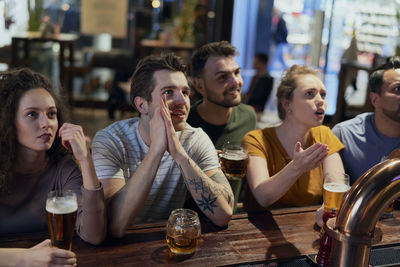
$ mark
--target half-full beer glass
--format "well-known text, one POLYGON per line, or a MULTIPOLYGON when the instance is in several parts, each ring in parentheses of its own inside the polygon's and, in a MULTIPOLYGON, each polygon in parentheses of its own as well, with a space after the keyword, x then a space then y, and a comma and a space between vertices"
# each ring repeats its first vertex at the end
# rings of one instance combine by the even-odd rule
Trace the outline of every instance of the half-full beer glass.
POLYGON ((326 175, 324 179, 323 190, 324 212, 332 213, 331 212, 337 213, 338 212, 345 194, 350 188, 349 183, 349 177, 347 174, 339 172, 334 172, 326 175))
POLYGON ((74 233, 75 224, 76 220, 78 207, 76 194, 74 192, 67 190, 69 191, 53 191, 49 192, 46 203, 46 212, 47 222, 51 240, 52 246, 68 250, 72 250, 72 240, 74 233))
POLYGON ((247 169, 248 157, 247 150, 243 146, 229 142, 228 142, 223 145, 222 153, 220 155, 221 162, 224 172, 228 179, 233 180, 241 179, 245 176, 247 169))
POLYGON ((169 249, 175 254, 181 255, 185 255, 194 253, 200 237, 201 233, 201 227, 198 215, 195 211, 188 209, 176 209, 171 212, 168 220, 166 228, 166 239, 169 249))

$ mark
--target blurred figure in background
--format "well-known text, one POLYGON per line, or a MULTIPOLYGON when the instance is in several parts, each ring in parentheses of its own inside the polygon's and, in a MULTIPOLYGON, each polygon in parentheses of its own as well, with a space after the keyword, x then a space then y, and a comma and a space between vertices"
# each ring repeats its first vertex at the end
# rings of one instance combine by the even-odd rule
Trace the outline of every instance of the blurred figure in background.
POLYGON ((244 96, 244 101, 249 105, 253 106, 256 112, 263 112, 270 95, 273 88, 273 77, 269 75, 267 71, 268 61, 268 56, 264 53, 257 53, 254 58, 253 62, 253 66, 257 73, 253 77, 249 89, 244 96))
POLYGON ((203 45, 207 42, 207 19, 208 21, 207 12, 207 7, 201 4, 197 4, 195 7, 194 14, 195 18, 193 26, 193 30, 195 42, 195 48, 197 49, 203 45))
POLYGON ((280 11, 273 7, 272 30, 272 38, 275 45, 271 47, 273 48, 270 54, 274 55, 272 61, 271 60, 269 71, 272 72, 272 70, 286 70, 288 66, 287 65, 284 59, 284 52, 287 42, 288 30, 286 25, 286 21, 283 18, 280 11), (281 68, 277 68, 276 63, 281 64, 281 68))
MULTIPOLYGON (((342 56, 342 63, 357 63, 358 61, 358 55, 357 40, 354 32, 349 46, 344 52, 342 56)), ((357 91, 357 78, 358 70, 355 68, 351 68, 347 69, 345 85, 344 86, 345 90, 349 85, 352 85, 354 92, 357 91)))

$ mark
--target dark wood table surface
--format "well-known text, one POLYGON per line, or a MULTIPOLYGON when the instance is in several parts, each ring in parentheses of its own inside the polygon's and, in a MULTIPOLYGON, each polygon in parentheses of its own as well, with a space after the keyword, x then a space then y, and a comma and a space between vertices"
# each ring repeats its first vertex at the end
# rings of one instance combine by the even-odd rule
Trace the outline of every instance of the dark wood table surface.
MULTIPOLYGON (((75 237, 73 243, 73 250, 77 255, 79 266, 131 266, 170 265, 199 266, 215 266, 264 261, 272 259, 286 259, 298 256, 317 253, 319 244, 319 231, 314 227, 315 207, 306 208, 281 210, 256 214, 244 214, 234 215, 228 227, 219 228, 209 223, 203 222, 201 238, 195 254, 188 257, 176 257, 170 253, 165 240, 165 223, 158 223, 132 226, 125 237, 120 239, 108 238, 102 245, 96 246, 91 245, 75 237)), ((377 223, 377 227, 383 232, 382 240, 375 245, 395 244, 400 242, 400 213, 396 210, 394 218, 382 220, 377 223)), ((30 247, 48 237, 48 233, 38 233, 21 236, 0 237, 0 247, 30 247)))

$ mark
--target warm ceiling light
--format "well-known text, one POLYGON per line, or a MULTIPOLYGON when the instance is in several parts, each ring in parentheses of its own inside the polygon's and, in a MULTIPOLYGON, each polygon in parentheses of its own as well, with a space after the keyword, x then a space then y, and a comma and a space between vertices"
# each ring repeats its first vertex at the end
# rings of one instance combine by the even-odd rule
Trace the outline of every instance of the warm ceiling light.
POLYGON ((159 8, 160 6, 160 1, 158 0, 153 0, 152 3, 152 7, 155 8, 159 8))

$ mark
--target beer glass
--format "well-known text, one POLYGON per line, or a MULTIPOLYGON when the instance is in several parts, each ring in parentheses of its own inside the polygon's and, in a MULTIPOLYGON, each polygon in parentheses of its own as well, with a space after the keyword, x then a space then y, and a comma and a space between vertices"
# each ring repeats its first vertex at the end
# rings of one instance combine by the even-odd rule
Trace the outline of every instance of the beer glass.
POLYGON ((329 174, 325 176, 323 187, 324 212, 332 213, 337 213, 340 207, 345 193, 350 189, 349 182, 349 177, 347 174, 339 172, 335 172, 329 174))
POLYGON ((247 170, 248 157, 247 150, 243 146, 229 142, 227 142, 223 145, 222 152, 220 155, 221 164, 225 174, 229 180, 238 180, 242 179, 245 175, 247 170))
POLYGON ((49 192, 46 202, 46 217, 52 245, 53 246, 63 249, 70 250, 72 249, 72 240, 74 233, 75 225, 77 214, 78 206, 77 201, 77 197, 75 193, 69 190, 65 191, 53 191, 49 192))
POLYGON ((320 233, 320 246, 317 254, 315 260, 318 266, 330 266, 330 254, 332 241, 332 237, 329 236, 326 231, 326 224, 329 219, 337 216, 337 213, 339 210, 345 194, 350 188, 349 183, 349 177, 347 174, 340 172, 333 172, 325 175, 323 187, 324 215, 323 213, 323 226, 320 233))
POLYGON ((176 209, 171 212, 166 227, 166 239, 168 246, 172 253, 180 255, 185 255, 194 253, 200 237, 201 233, 201 227, 198 215, 195 211, 188 209, 176 209))

